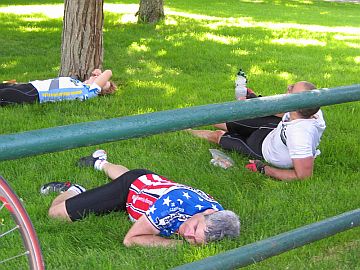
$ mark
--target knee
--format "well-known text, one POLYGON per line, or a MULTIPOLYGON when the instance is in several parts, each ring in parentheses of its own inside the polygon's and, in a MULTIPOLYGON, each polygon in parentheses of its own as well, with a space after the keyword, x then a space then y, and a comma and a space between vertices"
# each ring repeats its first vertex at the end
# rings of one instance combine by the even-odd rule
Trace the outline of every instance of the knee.
POLYGON ((213 141, 219 144, 220 144, 220 140, 221 138, 226 132, 222 130, 217 130, 213 132, 213 141))
POLYGON ((65 207, 65 203, 64 202, 56 205, 52 205, 49 209, 48 212, 48 216, 51 218, 61 219, 70 220, 70 219, 67 212, 65 207))

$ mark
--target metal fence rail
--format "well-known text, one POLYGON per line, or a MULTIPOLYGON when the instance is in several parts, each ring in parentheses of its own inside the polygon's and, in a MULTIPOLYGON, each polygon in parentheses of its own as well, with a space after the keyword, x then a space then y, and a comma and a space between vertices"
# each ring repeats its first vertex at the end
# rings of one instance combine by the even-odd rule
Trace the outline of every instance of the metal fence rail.
POLYGON ((238 268, 262 261, 268 258, 310 243, 330 236, 335 234, 355 227, 360 226, 360 208, 355 210, 315 223, 263 240, 210 257, 208 257, 202 260, 187 264, 174 268, 174 270, 224 270, 238 268))
POLYGON ((299 109, 342 103, 360 100, 360 84, 356 85, 328 89, 313 90, 295 94, 264 97, 241 101, 237 101, 156 112, 152 113, 104 120, 36 130, 0 136, 0 161, 18 158, 86 146, 144 136, 204 125, 219 123, 227 121, 258 117, 299 109))
MULTIPOLYGON (((229 102, 171 110, 99 121, 89 122, 12 134, 0 135, 0 160, 6 160, 86 146, 144 136, 194 127, 230 121, 264 116, 294 110, 342 103, 360 100, 360 84, 340 87, 329 89, 321 89, 303 92, 298 94, 270 96, 241 101, 229 102)), ((192 263, 177 267, 176 270, 195 269, 219 269, 224 270, 245 266, 298 247, 360 225, 360 208, 353 211, 285 233, 214 256, 192 263)))

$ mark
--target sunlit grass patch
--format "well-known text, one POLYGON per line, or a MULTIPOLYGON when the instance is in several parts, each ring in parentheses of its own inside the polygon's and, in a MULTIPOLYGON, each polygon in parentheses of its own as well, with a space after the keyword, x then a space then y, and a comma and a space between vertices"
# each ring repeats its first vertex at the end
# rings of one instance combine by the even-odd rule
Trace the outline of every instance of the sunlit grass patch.
MULTIPOLYGON (((359 102, 323 107, 327 126, 320 147, 322 154, 316 159, 314 177, 308 181, 289 183, 280 183, 245 170, 248 159, 233 152, 227 152, 236 162, 233 168, 226 170, 211 166, 209 149, 217 146, 193 137, 182 131, 80 148, 0 163, 0 172, 11 184, 25 202, 39 235, 48 269, 167 269, 244 245, 357 208, 360 204, 359 167, 360 149, 358 117, 360 108, 359 102), (101 147, 108 151, 110 161, 134 168, 148 168, 177 181, 200 188, 214 196, 226 207, 240 214, 243 231, 238 239, 219 242, 205 247, 192 247, 185 245, 176 249, 124 248, 122 241, 131 224, 124 213, 115 213, 102 218, 93 216, 81 222, 71 224, 48 219, 47 210, 54 196, 43 197, 38 194, 39 187, 45 182, 69 180, 91 188, 107 182, 106 177, 100 172, 75 166, 77 159, 101 147)), ((3 134, 146 113, 234 100, 234 78, 240 66, 247 72, 248 86, 264 96, 284 93, 288 84, 302 80, 311 81, 319 87, 334 87, 359 83, 360 43, 360 19, 358 15, 358 5, 309 1, 199 1, 165 1, 166 20, 156 25, 137 24, 135 14, 139 3, 131 0, 116 1, 105 1, 104 42, 104 68, 113 69, 113 77, 119 88, 115 95, 81 102, 68 102, 7 107, 0 108, 1 130, 3 134)), ((59 72, 62 24, 63 1, 13 1, 5 0, 0 3, 0 34, 4 38, 0 52, 0 81, 14 79, 20 82, 56 77, 59 72)), ((359 265, 358 228, 248 267, 258 269, 357 269, 359 265)))

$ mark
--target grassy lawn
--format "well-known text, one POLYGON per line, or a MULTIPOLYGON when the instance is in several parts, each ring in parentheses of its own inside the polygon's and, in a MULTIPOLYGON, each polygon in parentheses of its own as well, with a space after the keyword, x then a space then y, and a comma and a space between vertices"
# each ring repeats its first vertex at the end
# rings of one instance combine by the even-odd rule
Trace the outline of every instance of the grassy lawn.
MULTIPOLYGON (((210 156, 208 149, 216 146, 182 132, 176 132, 82 148, 15 160, 0 162, 0 174, 7 179, 22 199, 31 217, 38 234, 48 269, 166 269, 207 257, 360 207, 359 165, 360 149, 359 102, 323 107, 327 125, 320 147, 322 153, 316 160, 314 177, 304 182, 282 183, 245 170, 247 159, 235 153, 227 152, 237 163, 232 169, 224 170, 209 164, 210 156), (173 249, 151 248, 125 248, 121 241, 131 225, 125 213, 115 213, 102 217, 92 216, 80 222, 70 224, 47 218, 47 210, 54 196, 40 197, 38 190, 45 182, 69 180, 91 189, 108 181, 102 173, 89 169, 80 169, 74 165, 77 159, 99 148, 107 150, 111 161, 132 168, 148 168, 172 179, 204 190, 220 201, 223 206, 238 213, 242 221, 241 236, 235 240, 226 240, 200 247, 186 245, 173 249)), ((69 124, 233 100, 235 72, 241 67, 248 73, 249 87, 264 95, 282 94, 288 84, 301 80, 311 81, 320 88, 359 84, 360 48, 360 4, 317 1, 295 1, 197 0, 189 1, 173 0, 165 1, 167 20, 155 26, 135 24, 138 1, 124 0, 120 1, 105 1, 104 45, 105 49, 104 67, 112 69, 119 90, 115 95, 81 102, 67 102, 6 107, 0 108, 1 134, 11 133, 69 124)), ((1 0, 0 5, 0 34, 3 38, 0 51, 0 81, 14 79, 19 82, 56 77, 59 70, 62 23, 62 1, 47 1, 1 0)), ((357 228, 283 254, 247 268, 254 269, 360 269, 360 229, 357 228)), ((11 244, 1 239, 0 254, 11 244)), ((11 264, 4 269, 20 269, 19 265, 11 264)))

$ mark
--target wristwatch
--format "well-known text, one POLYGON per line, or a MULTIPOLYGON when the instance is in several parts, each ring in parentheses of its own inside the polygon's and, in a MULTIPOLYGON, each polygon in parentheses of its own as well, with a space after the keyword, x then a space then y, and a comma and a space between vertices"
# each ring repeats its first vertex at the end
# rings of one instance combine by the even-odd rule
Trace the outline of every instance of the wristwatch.
POLYGON ((265 166, 267 165, 264 165, 259 168, 259 172, 262 174, 265 174, 265 166))

